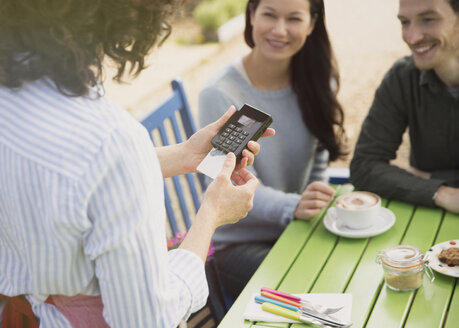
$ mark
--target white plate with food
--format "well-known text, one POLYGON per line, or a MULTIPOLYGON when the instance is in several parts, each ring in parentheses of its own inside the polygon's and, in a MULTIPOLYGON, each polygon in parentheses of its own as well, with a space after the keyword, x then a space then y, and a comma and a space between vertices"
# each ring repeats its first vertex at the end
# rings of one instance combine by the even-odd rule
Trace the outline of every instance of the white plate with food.
POLYGON ((459 277, 459 240, 453 240, 449 241, 446 241, 433 246, 426 252, 425 257, 429 262, 429 266, 434 270, 440 273, 457 278, 459 277))

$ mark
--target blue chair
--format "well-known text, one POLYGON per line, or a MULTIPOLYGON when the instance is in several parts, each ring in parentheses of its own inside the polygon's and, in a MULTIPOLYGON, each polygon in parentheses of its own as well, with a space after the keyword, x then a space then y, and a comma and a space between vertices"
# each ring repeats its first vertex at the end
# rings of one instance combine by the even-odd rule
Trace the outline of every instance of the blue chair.
MULTIPOLYGON (((154 145, 161 146, 179 143, 187 139, 197 131, 181 80, 175 78, 171 83, 173 93, 140 121, 147 129, 154 145)), ((177 176, 165 179, 164 184, 165 206, 170 228, 170 233, 173 237, 179 232, 185 232, 190 228, 194 215, 200 207, 200 196, 204 188, 204 175, 197 173, 190 173, 183 176, 177 176)), ((206 274, 209 286, 209 298, 206 308, 192 316, 188 322, 188 327, 209 327, 209 317, 201 314, 210 312, 211 317, 218 323, 227 311, 227 308, 219 280, 212 261, 206 263, 206 274)))
MULTIPOLYGON (((187 139, 196 132, 196 128, 185 93, 182 82, 177 78, 171 82, 173 93, 161 104, 144 118, 141 121, 148 131, 153 142, 156 146, 168 145, 182 142, 187 139), (159 134, 160 141, 155 140, 155 132, 159 134)), ((171 178, 174 188, 172 191, 165 180, 164 190, 166 210, 173 237, 180 231, 188 230, 191 225, 191 216, 199 209, 200 203, 200 198, 199 194, 203 190, 203 182, 204 177, 200 174, 185 174, 185 181, 176 176, 171 178), (177 212, 173 210, 171 194, 173 193, 178 202, 183 219, 184 227, 180 227, 176 216, 177 212), (185 200, 185 193, 188 189, 194 208, 185 200), (199 182, 199 193, 198 192, 196 177, 199 182)))

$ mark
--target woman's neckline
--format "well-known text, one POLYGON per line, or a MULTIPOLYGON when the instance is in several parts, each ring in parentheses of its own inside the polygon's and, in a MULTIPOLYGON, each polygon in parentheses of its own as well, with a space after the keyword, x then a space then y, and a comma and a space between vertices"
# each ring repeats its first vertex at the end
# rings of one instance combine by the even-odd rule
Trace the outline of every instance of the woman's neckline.
POLYGON ((284 77, 270 77, 266 76, 262 77, 257 77, 256 69, 252 69, 250 64, 251 58, 249 58, 251 54, 245 56, 240 59, 240 68, 243 72, 242 76, 243 75, 253 87, 259 90, 266 91, 272 91, 281 90, 287 88, 291 86, 290 77, 282 76, 284 77), (269 78, 270 79, 276 82, 269 82, 269 78))

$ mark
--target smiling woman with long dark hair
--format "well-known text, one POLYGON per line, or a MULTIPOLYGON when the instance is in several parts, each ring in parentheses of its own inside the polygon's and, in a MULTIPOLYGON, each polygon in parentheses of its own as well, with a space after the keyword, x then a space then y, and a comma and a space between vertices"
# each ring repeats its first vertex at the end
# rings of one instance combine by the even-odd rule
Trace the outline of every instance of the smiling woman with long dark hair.
POLYGON ((236 297, 288 223, 293 219, 310 220, 332 201, 334 190, 327 184, 326 169, 330 160, 335 160, 345 155, 344 143, 345 135, 343 126, 344 114, 337 97, 339 86, 339 74, 325 24, 324 4, 322 0, 249 0, 246 11, 245 40, 251 51, 246 55, 236 60, 216 74, 201 92, 199 102, 199 114, 201 125, 206 124, 220 115, 228 105, 233 104, 238 108, 247 103, 271 114, 277 134, 273 141, 265 146, 260 156, 264 159, 254 164, 253 169, 262 184, 255 194, 254 207, 247 217, 235 225, 220 227, 214 236, 216 264, 225 288, 236 297))
MULTIPOLYGON (((309 0, 310 12, 313 28, 306 41, 298 52, 293 55, 289 66, 290 78, 290 84, 297 97, 304 123, 315 137, 320 141, 322 149, 328 150, 330 160, 335 160, 344 155, 343 142, 344 130, 343 126, 344 114, 341 106, 336 97, 339 87, 339 75, 336 62, 329 39, 325 24, 325 15, 323 1, 309 0)), ((248 46, 254 49, 253 29, 250 13, 258 7, 260 0, 250 0, 246 13, 246 25, 244 33, 245 40, 248 46)))

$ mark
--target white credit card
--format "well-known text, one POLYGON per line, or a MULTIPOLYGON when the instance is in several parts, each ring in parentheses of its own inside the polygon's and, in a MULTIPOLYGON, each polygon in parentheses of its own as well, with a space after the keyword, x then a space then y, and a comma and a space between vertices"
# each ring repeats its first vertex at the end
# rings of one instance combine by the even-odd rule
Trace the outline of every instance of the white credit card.
POLYGON ((227 153, 224 152, 215 148, 213 148, 206 156, 200 164, 198 165, 197 170, 213 179, 215 179, 220 172, 226 159, 227 153))

